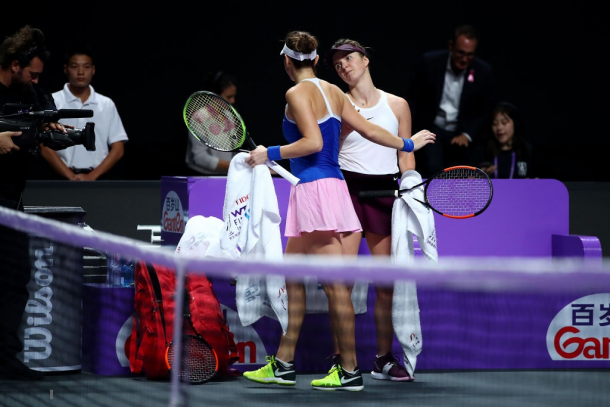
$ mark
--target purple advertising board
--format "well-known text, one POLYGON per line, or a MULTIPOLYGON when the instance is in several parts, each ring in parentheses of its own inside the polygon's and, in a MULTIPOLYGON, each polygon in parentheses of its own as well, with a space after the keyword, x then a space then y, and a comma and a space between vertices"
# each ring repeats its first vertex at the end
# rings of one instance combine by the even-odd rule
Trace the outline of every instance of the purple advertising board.
POLYGON ((132 332, 132 324, 134 304, 134 287, 111 287, 104 283, 90 283, 83 286, 84 294, 83 311, 82 346, 82 370, 88 372, 103 375, 131 375, 126 349, 129 345, 129 336, 132 332))
MULTIPOLYGON (((438 288, 418 289, 423 348, 418 358, 417 369, 522 369, 547 368, 610 368, 610 288, 603 287, 597 292, 536 292, 453 290, 438 288)), ((569 236, 569 199, 566 187, 559 181, 547 179, 532 180, 494 180, 494 198, 489 208, 480 216, 465 220, 450 219, 435 215, 439 260, 444 256, 548 257, 561 255, 587 257, 602 255, 596 237, 569 236), (580 244, 582 251, 572 249, 580 244)), ((213 284, 239 348, 241 361, 234 367, 240 370, 248 370, 265 363, 264 356, 277 352, 281 331, 279 322, 264 317, 248 327, 241 326, 235 307, 235 287, 223 278, 213 277, 213 284)), ((322 371, 330 367, 329 357, 333 351, 327 314, 306 314, 294 361, 301 371, 322 371)), ((198 177, 181 180, 187 187, 184 202, 188 202, 187 214, 222 218, 226 177, 198 177)), ((356 316, 357 358, 361 369, 370 370, 377 350, 374 317, 375 289, 369 284, 367 303, 368 312, 356 316)), ((290 186, 283 178, 274 178, 280 214, 285 220, 290 186)), ((393 349, 398 354, 403 353, 395 338, 393 349)), ((364 242, 359 253, 369 254, 364 242)), ((171 176, 161 181, 172 183, 171 176)), ((281 229, 283 234, 285 225, 282 219, 281 229)))
MULTIPOLYGON (((435 225, 437 232, 438 250, 439 256, 493 256, 546 257, 552 255, 552 234, 569 235, 569 196, 565 185, 559 181, 548 179, 535 180, 494 180, 494 195, 492 203, 486 211, 479 216, 464 220, 449 219, 435 213, 435 225)), ((226 177, 162 177, 162 198, 166 208, 174 190, 185 208, 186 216, 204 215, 222 218, 222 210, 226 185, 226 177)), ((273 177, 281 218, 281 228, 282 236, 284 232, 290 185, 285 179, 273 177)), ((165 245, 177 245, 182 232, 174 232, 171 238, 163 239, 165 245)), ((169 236, 169 231, 164 235, 162 225, 162 236, 169 236)), ((287 239, 282 237, 284 246, 287 239)), ((172 223, 168 222, 169 230, 172 223)))
MULTIPOLYGON (((525 369, 610 368, 609 350, 610 346, 610 294, 606 293, 479 292, 464 290, 426 289, 418 289, 423 348, 417 360, 416 370, 474 369, 525 369)), ((241 371, 252 370, 253 365, 265 364, 265 355, 276 353, 282 333, 278 322, 268 318, 262 318, 250 326, 242 326, 237 315, 235 301, 235 288, 225 279, 213 278, 214 289, 223 307, 230 330, 234 333, 241 360, 233 367, 241 371)), ((328 314, 306 314, 295 355, 295 362, 301 372, 318 372, 330 369, 329 357, 333 352, 328 314)), ((358 365, 363 370, 371 370, 377 349, 374 317, 375 289, 370 284, 367 300, 368 313, 356 315, 356 340, 358 365)), ((394 354, 402 354, 401 346, 394 337, 393 350, 394 354)))

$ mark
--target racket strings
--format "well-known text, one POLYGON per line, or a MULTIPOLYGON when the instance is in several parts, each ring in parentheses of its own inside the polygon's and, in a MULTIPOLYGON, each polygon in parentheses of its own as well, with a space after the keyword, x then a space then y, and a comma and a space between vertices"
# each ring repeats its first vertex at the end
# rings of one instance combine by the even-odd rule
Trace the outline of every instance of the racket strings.
POLYGON ((187 126, 193 135, 201 141, 212 148, 222 151, 232 151, 240 147, 243 143, 245 139, 245 131, 242 120, 227 102, 220 97, 204 92, 193 95, 185 105, 184 116, 187 126))
MULTIPOLYGON (((188 335, 183 338, 182 344, 184 358, 183 356, 180 372, 180 379, 185 382, 194 383, 200 383, 208 380, 215 375, 217 368, 217 363, 216 356, 212 348, 206 343, 200 339, 194 336, 188 335)), ((169 346, 167 358, 171 369, 174 365, 176 356, 174 346, 169 346)))
POLYGON ((491 193, 491 186, 487 176, 479 170, 470 168, 455 168, 444 172, 431 181, 426 192, 430 205, 445 214, 453 216, 467 216, 478 212, 485 208, 488 203, 491 193))

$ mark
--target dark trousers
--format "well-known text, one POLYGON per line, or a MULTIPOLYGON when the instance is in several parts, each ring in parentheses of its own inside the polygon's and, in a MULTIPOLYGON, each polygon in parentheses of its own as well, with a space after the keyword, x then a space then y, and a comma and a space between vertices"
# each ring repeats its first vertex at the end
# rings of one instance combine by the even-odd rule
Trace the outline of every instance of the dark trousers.
MULTIPOLYGON (((29 296, 27 287, 30 277, 29 238, 27 234, 11 228, 0 226, 0 356, 6 358, 13 357, 23 349, 23 345, 18 336, 18 331, 29 296)), ((0 191, 0 206, 15 209, 24 210, 21 201, 21 194, 4 194, 0 191)))
MULTIPOLYGON (((122 179, 117 176, 117 172, 112 169, 106 173, 101 175, 97 180, 111 180, 122 179)), ((67 180, 65 178, 54 171, 49 171, 45 176, 44 180, 67 180)), ((85 168, 81 169, 77 168, 69 168, 76 174, 86 174, 91 173, 92 169, 85 168)), ((35 178, 38 179, 43 179, 41 178, 35 178)))
POLYGON ((422 152, 417 156, 417 168, 423 178, 429 178, 439 172, 446 168, 457 165, 469 165, 469 151, 470 147, 459 146, 451 143, 452 138, 458 135, 454 132, 449 132, 434 125, 428 130, 436 135, 436 140, 434 144, 428 144, 418 152, 422 152))

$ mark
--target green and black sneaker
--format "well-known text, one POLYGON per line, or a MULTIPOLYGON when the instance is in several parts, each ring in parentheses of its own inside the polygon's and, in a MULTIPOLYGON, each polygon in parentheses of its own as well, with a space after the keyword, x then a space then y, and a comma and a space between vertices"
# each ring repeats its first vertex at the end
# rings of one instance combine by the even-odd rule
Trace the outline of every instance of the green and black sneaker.
POLYGON ((328 376, 322 379, 314 380, 310 383, 313 389, 322 390, 333 390, 356 391, 361 391, 364 387, 361 373, 357 366, 354 370, 354 372, 350 373, 344 370, 340 364, 336 364, 329 372, 328 376))
POLYGON ((284 363, 275 359, 273 355, 265 357, 265 360, 270 363, 257 370, 244 372, 243 376, 249 380, 259 383, 266 384, 277 384, 287 386, 294 386, 296 383, 296 371, 292 362, 288 363, 290 367, 285 367, 284 363))

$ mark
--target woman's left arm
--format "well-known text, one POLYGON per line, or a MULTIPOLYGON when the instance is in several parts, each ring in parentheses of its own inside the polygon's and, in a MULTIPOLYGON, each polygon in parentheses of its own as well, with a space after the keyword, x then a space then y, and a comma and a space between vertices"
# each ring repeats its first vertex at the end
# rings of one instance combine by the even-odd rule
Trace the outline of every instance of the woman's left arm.
MULTIPOLYGON (((388 103, 399 123, 398 132, 399 137, 408 139, 411 138, 412 124, 411 112, 408 103, 405 99, 387 93, 388 103)), ((416 167, 415 155, 404 151, 398 151, 398 164, 401 175, 402 174, 409 170, 414 170, 416 167)))
MULTIPOLYGON (((281 146, 279 150, 282 159, 286 159, 300 157, 316 153, 322 150, 323 144, 323 140, 311 102, 311 97, 310 93, 302 89, 295 89, 293 86, 286 94, 286 100, 288 104, 287 114, 293 117, 302 136, 302 138, 290 144, 281 146)), ((259 145, 255 150, 250 153, 251 158, 248 162, 251 166, 255 165, 262 164, 269 160, 267 148, 259 145)))

